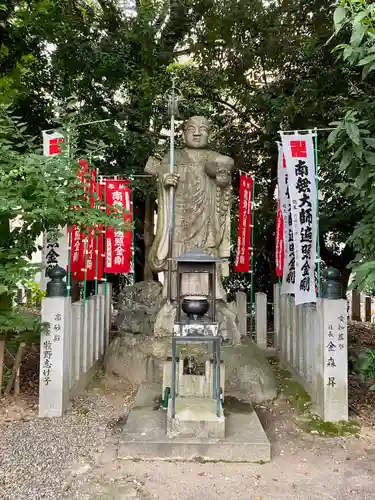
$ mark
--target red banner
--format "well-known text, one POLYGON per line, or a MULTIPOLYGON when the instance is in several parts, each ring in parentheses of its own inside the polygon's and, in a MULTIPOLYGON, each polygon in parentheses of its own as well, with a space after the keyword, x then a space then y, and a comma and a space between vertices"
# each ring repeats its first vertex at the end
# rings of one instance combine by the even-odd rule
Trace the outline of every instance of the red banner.
POLYGON ((252 204, 253 186, 254 182, 252 178, 244 174, 240 174, 240 198, 239 211, 238 236, 236 263, 234 269, 238 272, 250 272, 250 266, 252 226, 252 204))
MULTIPOLYGON (((74 279, 78 281, 84 280, 85 254, 85 235, 81 232, 77 226, 72 226, 71 231, 71 249, 70 270, 73 274, 74 279)), ((87 175, 89 172, 89 163, 85 160, 79 160, 79 166, 78 177, 81 183, 84 195, 86 195, 89 188, 87 180, 87 175)))
MULTIPOLYGON (((104 238, 105 232, 103 226, 99 224, 97 231, 97 248, 98 258, 97 279, 102 280, 104 276, 104 259, 105 255, 104 250, 104 238)), ((105 184, 97 183, 96 187, 97 191, 97 195, 99 200, 100 206, 103 211, 105 211, 104 203, 100 203, 103 201, 104 195, 105 184)))
POLYGON ((278 201, 277 209, 276 224, 276 277, 283 277, 284 261, 284 224, 280 201, 278 201))
POLYGON ((125 229, 120 231, 112 227, 107 227, 105 232, 106 238, 106 246, 104 271, 107 273, 128 273, 131 271, 132 253, 132 219, 130 181, 106 179, 105 184, 105 199, 108 212, 113 212, 119 211, 124 213, 125 229))

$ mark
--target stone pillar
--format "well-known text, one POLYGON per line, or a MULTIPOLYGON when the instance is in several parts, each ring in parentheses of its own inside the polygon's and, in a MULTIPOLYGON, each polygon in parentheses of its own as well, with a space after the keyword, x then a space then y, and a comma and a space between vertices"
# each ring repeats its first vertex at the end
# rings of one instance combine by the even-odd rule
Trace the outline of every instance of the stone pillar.
POLYGON ((260 292, 255 293, 255 312, 256 334, 256 342, 259 347, 263 349, 267 349, 267 294, 260 292))
POLYGON ((59 234, 49 233, 43 233, 43 241, 42 264, 47 268, 41 272, 40 286, 45 291, 48 280, 48 273, 53 267, 58 266, 66 270, 68 265, 68 235, 67 228, 59 228, 59 234))
POLYGON ((246 293, 242 292, 236 292, 236 301, 238 320, 238 326, 241 337, 245 337, 247 334, 247 297, 246 293))
POLYGON ((48 272, 51 280, 47 285, 47 296, 42 302, 42 311, 41 316, 42 322, 46 325, 41 336, 40 371, 39 406, 39 417, 61 417, 68 404, 70 377, 70 360, 71 348, 70 344, 71 334, 71 298, 66 296, 66 284, 63 279, 67 273, 61 268, 57 266, 48 272))
POLYGON ((348 421, 348 381, 347 306, 346 300, 322 298, 318 300, 317 307, 319 330, 318 328, 317 349, 317 402, 318 412, 324 421, 330 421, 335 422, 344 420, 348 421))

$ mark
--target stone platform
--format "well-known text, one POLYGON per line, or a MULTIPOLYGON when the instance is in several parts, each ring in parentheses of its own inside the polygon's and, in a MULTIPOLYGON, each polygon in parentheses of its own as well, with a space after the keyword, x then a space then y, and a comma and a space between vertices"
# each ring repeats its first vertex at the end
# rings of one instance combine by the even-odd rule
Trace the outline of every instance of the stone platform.
POLYGON ((242 462, 269 462, 271 457, 271 449, 269 441, 255 412, 250 404, 241 403, 237 406, 228 404, 228 410, 224 406, 225 422, 225 439, 195 438, 167 438, 167 413, 160 408, 162 385, 142 383, 138 391, 134 405, 120 438, 117 456, 121 459, 135 460, 177 460, 192 461, 196 460, 209 461, 242 462))

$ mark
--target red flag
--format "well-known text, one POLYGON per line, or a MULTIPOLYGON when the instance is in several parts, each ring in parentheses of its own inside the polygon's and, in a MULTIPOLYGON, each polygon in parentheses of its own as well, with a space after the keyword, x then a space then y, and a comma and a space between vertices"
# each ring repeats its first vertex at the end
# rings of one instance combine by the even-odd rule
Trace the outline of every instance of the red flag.
POLYGON ((234 269, 238 272, 250 272, 250 262, 251 248, 252 240, 251 242, 252 228, 252 202, 253 186, 254 182, 252 178, 244 174, 240 174, 240 202, 239 207, 238 238, 236 263, 234 269))
POLYGON ((131 271, 132 253, 132 218, 131 195, 130 181, 118 180, 113 180, 107 179, 105 182, 105 199, 107 206, 107 210, 112 213, 118 211, 125 211, 124 218, 125 226, 125 230, 118 230, 113 227, 106 227, 106 241, 105 262, 104 271, 107 273, 128 273, 131 271))
POLYGON ((276 228, 276 273, 277 277, 283 277, 284 261, 284 224, 282 212, 279 200, 277 205, 276 228))

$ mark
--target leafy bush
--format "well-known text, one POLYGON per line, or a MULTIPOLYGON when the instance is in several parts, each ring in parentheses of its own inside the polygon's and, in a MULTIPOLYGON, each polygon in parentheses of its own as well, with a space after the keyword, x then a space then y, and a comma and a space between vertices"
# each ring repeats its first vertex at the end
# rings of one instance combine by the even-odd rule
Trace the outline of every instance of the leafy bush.
POLYGON ((41 305, 42 300, 45 296, 46 295, 46 291, 41 289, 40 285, 38 283, 30 281, 26 285, 29 292, 27 295, 26 304, 27 307, 32 308, 39 308, 41 305))
MULTIPOLYGON (((355 369, 361 376, 362 380, 366 381, 370 380, 375 379, 375 350, 369 349, 359 354, 355 368, 355 369)), ((371 391, 375 391, 375 383, 369 387, 371 391)))

